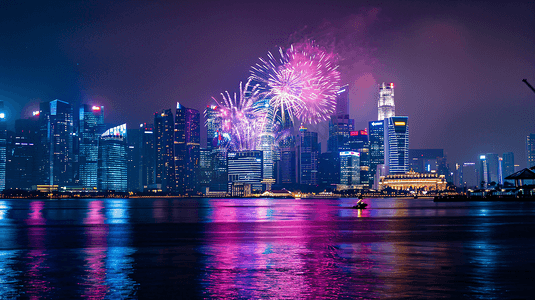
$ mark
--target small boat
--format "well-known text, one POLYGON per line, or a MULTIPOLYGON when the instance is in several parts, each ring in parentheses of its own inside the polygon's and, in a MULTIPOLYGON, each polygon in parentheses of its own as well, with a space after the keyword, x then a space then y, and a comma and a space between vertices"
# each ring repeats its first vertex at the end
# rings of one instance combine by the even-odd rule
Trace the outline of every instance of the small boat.
POLYGON ((352 208, 357 209, 364 209, 366 208, 368 204, 363 202, 358 201, 356 205, 352 206, 352 208))

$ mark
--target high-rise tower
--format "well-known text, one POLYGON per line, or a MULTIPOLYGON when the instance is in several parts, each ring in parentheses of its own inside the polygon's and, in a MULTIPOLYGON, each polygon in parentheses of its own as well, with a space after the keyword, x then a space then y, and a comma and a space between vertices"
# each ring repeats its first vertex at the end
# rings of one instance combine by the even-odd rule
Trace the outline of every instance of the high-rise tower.
POLYGON ((389 118, 395 116, 394 93, 394 84, 392 83, 386 86, 384 82, 379 86, 378 114, 378 120, 384 120, 389 118))
POLYGON ((126 149, 127 145, 127 135, 126 124, 123 124, 109 129, 100 136, 98 151, 98 189, 104 191, 127 192, 127 153, 126 149))
POLYGON ((198 180, 200 153, 200 115, 198 110, 185 107, 177 103, 175 122, 174 153, 175 169, 175 175, 176 191, 182 194, 186 193, 190 194, 198 192, 198 180))
POLYGON ((85 104, 79 108, 79 122, 78 131, 79 145, 78 170, 80 185, 87 189, 97 188, 98 150, 98 145, 100 134, 103 133, 104 125, 103 113, 104 107, 95 105, 92 106, 85 104))
POLYGON ((159 113, 154 113, 154 137, 155 159, 155 183, 160 184, 163 191, 169 192, 175 189, 174 176, 175 172, 173 151, 174 129, 174 119, 170 108, 159 113))
POLYGON ((386 120, 385 135, 385 162, 389 174, 403 174, 409 171, 409 136, 408 117, 404 116, 398 117, 391 117, 386 120))

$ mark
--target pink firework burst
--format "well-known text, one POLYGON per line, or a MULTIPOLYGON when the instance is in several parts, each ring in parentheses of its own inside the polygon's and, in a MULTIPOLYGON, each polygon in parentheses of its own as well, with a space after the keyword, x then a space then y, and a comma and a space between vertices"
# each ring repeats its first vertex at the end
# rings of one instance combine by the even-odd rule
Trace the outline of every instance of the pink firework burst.
POLYGON ((261 63, 252 66, 250 78, 262 84, 264 89, 263 94, 269 101, 270 106, 281 113, 283 123, 286 114, 292 121, 296 119, 304 123, 315 124, 326 120, 334 111, 336 104, 336 97, 340 82, 340 75, 335 55, 327 52, 312 43, 308 42, 292 45, 286 52, 279 48, 280 58, 276 58, 268 52, 268 60, 260 59, 261 63))

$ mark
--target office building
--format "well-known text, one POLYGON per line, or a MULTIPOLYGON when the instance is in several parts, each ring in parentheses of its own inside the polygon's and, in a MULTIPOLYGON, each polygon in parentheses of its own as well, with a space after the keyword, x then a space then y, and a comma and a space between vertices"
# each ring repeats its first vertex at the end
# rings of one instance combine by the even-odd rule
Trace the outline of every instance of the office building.
POLYGON ((181 194, 194 194, 199 191, 198 178, 200 154, 200 115, 198 111, 194 109, 187 108, 177 103, 175 123, 174 154, 175 174, 176 191, 181 194))
POLYGON ((38 184, 65 186, 73 184, 73 165, 74 155, 73 150, 74 128, 73 113, 72 106, 68 103, 57 99, 49 102, 40 103, 39 120, 39 132, 40 138, 38 154, 38 174, 39 172, 38 184))
POLYGON ((461 187, 465 188, 464 192, 467 189, 477 189, 481 186, 480 185, 481 180, 480 180, 478 168, 476 167, 476 163, 471 162, 467 162, 462 165, 461 172, 461 187))
POLYGON ((8 137, 7 134, 6 121, 7 115, 4 108, 4 102, 0 99, 0 192, 6 188, 6 175, 7 153, 7 141, 8 137))
POLYGON ((335 185, 339 183, 340 173, 340 166, 339 153, 328 152, 320 153, 318 163, 318 185, 325 189, 334 187, 335 185))
POLYGON ((379 86, 378 114, 378 119, 379 121, 388 119, 395 116, 394 92, 394 84, 392 83, 386 86, 384 82, 379 86))
POLYGON ((409 171, 409 135, 408 116, 401 117, 391 117, 386 119, 385 148, 385 163, 388 174, 403 174, 409 171))
POLYGON ((385 161, 385 146, 384 142, 385 132, 385 121, 381 120, 382 121, 375 121, 369 122, 368 132, 370 153, 369 158, 369 178, 371 187, 377 188, 377 184, 380 176, 385 174, 377 175, 378 166, 384 165, 385 161))
POLYGON ((500 159, 497 154, 493 153, 487 153, 479 155, 479 166, 480 182, 483 187, 493 187, 503 183, 501 167, 501 163, 500 159))
POLYGON ((128 188, 127 149, 127 135, 126 124, 123 124, 109 129, 100 136, 98 150, 98 175, 97 182, 98 190, 103 191, 126 192, 128 188))
POLYGON ((335 114, 330 117, 329 124, 329 136, 327 148, 328 151, 334 152, 338 153, 339 151, 346 150, 344 147, 345 143, 350 131, 353 130, 354 121, 349 119, 349 86, 345 85, 339 90, 337 95, 336 102, 335 114))
POLYGON ((436 173, 441 175, 445 175, 447 180, 451 177, 451 176, 446 160, 443 149, 409 149, 409 159, 410 169, 418 173, 436 173))
POLYGON ((312 185, 317 185, 318 181, 317 174, 318 176, 318 163, 319 153, 318 134, 315 132, 309 132, 306 127, 301 126, 299 129, 299 133, 297 143, 297 152, 298 156, 297 159, 298 181, 299 184, 312 185))
POLYGON ((87 189, 93 189, 97 187, 98 153, 98 144, 100 136, 104 130, 104 106, 82 104, 79 110, 78 141, 78 171, 79 185, 87 189))
POLYGON ((153 124, 142 123, 140 124, 141 136, 140 155, 141 153, 141 180, 140 184, 143 191, 148 190, 153 188, 155 184, 155 154, 154 139, 153 124))
POLYGON ((128 192, 138 192, 143 191, 142 180, 142 139, 144 132, 143 128, 135 128, 131 129, 127 129, 127 157, 128 179, 128 192))
POLYGON ((527 136, 526 148, 527 162, 527 168, 531 168, 531 167, 535 166, 535 133, 532 133, 527 136))
POLYGON ((360 184, 360 161, 359 163, 360 153, 353 151, 343 151, 339 153, 340 165, 340 184, 348 186, 352 186, 360 184))
POLYGON ((219 107, 214 105, 208 105, 205 110, 204 114, 206 121, 205 125, 207 129, 207 150, 211 150, 218 147, 218 143, 221 139, 220 133, 221 125, 221 118, 218 116, 219 112, 219 107))
POLYGON ((429 173, 423 174, 412 171, 410 171, 404 174, 392 174, 382 177, 379 184, 379 189, 382 190, 386 188, 391 188, 396 190, 400 190, 425 191, 443 191, 447 188, 447 183, 444 175, 440 175, 435 173, 429 173))
POLYGON ((297 183, 296 160, 296 145, 295 136, 291 135, 281 140, 279 144, 280 153, 279 174, 280 181, 278 183, 286 186, 295 184, 297 183))
POLYGON ((6 164, 6 188, 13 189, 19 189, 30 190, 32 186, 37 184, 37 158, 38 154, 37 150, 39 138, 38 131, 38 114, 29 119, 20 119, 15 121, 15 132, 10 142, 8 160, 6 164))
POLYGON ((174 121, 171 109, 168 109, 154 114, 154 137, 155 159, 155 184, 159 185, 162 191, 171 192, 175 190, 175 165, 174 148, 177 148, 174 144, 174 121))
POLYGON ((360 171, 360 176, 359 180, 361 185, 370 187, 370 148, 367 129, 363 130, 351 131, 347 140, 347 149, 350 151, 357 152, 359 153, 360 171))
POLYGON ((247 151, 229 152, 227 161, 228 169, 228 192, 232 193, 232 187, 234 183, 244 183, 251 184, 253 193, 262 191, 263 169, 263 155, 262 151, 256 150, 247 151))
MULTIPOLYGON (((514 163, 514 153, 512 152, 508 152, 503 154, 502 168, 503 172, 502 174, 502 178, 504 178, 512 174, 515 172, 514 163)), ((506 180, 504 179, 504 185, 506 181, 507 182, 511 184, 514 184, 514 180, 506 180)))

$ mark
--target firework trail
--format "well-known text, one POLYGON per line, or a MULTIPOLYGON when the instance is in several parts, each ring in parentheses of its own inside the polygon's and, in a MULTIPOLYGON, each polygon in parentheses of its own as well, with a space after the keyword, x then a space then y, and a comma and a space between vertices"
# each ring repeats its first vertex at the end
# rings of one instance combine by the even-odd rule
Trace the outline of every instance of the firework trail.
POLYGON ((235 92, 232 97, 229 92, 221 93, 222 101, 212 98, 220 107, 217 115, 221 120, 221 130, 224 136, 228 137, 228 142, 227 147, 234 151, 251 150, 256 150, 259 144, 259 138, 263 130, 266 118, 266 112, 265 107, 260 100, 260 92, 257 85, 251 85, 251 79, 244 86, 240 81, 240 91, 238 96, 235 92))
POLYGON ((275 58, 274 54, 268 53, 268 60, 260 58, 261 62, 252 67, 250 79, 263 85, 263 96, 270 100, 269 105, 281 113, 282 121, 285 122, 285 116, 289 117, 291 121, 295 119, 304 123, 315 124, 327 120, 334 111, 336 104, 336 97, 340 82, 340 75, 334 54, 328 53, 309 42, 292 45, 286 52, 279 48, 280 58, 275 58))

